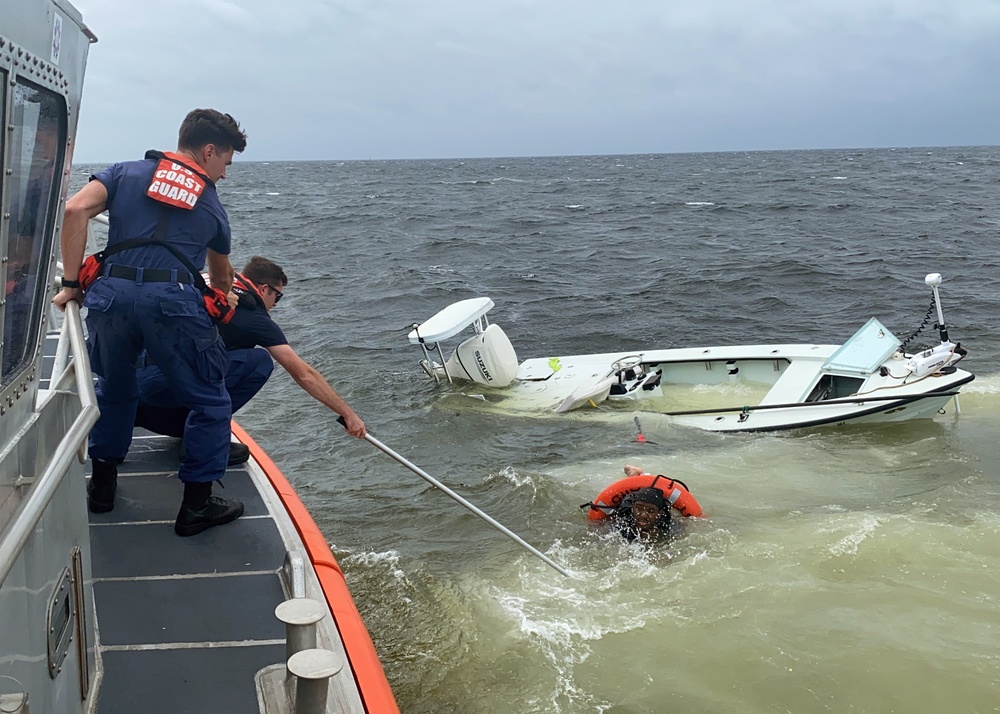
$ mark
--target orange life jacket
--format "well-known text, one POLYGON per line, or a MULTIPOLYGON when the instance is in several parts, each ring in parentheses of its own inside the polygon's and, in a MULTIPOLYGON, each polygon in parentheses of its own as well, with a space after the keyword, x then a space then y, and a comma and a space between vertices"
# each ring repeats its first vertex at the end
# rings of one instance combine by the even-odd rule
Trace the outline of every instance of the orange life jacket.
POLYGON ((147 196, 165 205, 192 211, 210 179, 201 171, 189 165, 190 158, 173 152, 148 151, 145 158, 159 159, 159 163, 154 171, 147 189, 147 196))
POLYGON ((260 307, 265 307, 263 300, 263 296, 259 287, 252 281, 241 273, 235 272, 233 280, 233 292, 237 294, 241 299, 245 298, 253 302, 260 307))

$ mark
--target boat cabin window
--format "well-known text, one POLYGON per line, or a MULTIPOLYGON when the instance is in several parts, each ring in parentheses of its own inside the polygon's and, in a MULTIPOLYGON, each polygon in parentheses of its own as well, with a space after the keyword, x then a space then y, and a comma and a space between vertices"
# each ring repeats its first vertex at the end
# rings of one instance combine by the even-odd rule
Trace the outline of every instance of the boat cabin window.
POLYGON ((835 399, 846 398, 856 394, 863 384, 865 379, 831 374, 824 374, 805 401, 814 402, 835 399))
POLYGON ((19 79, 12 89, 11 112, 13 131, 6 133, 9 144, 4 155, 9 156, 9 181, 6 196, 2 197, 4 211, 8 217, 3 248, 4 280, 2 358, 0 365, 0 382, 5 387, 34 357, 46 296, 53 227, 55 221, 67 133, 66 107, 61 95, 19 79))

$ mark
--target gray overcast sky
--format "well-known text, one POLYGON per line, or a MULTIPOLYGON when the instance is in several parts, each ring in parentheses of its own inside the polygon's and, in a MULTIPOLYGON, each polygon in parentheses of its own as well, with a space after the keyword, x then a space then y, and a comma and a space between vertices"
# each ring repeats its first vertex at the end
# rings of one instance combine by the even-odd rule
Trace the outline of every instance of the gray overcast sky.
POLYGON ((249 133, 245 160, 368 159, 643 153, 814 148, 1000 144, 1000 0, 600 0, 79 0, 73 0, 100 41, 91 47, 76 162, 98 162, 137 158, 147 148, 174 148, 178 124, 189 109, 208 106, 232 113, 249 133))

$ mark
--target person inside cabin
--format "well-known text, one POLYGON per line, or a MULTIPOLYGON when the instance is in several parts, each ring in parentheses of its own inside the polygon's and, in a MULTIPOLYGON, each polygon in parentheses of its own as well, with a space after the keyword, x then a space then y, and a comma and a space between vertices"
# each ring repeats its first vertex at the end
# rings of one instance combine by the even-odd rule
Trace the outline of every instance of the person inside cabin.
POLYGON ((212 290, 229 293, 234 271, 229 259, 231 232, 228 217, 216 190, 235 154, 246 149, 246 134, 232 116, 212 109, 194 109, 181 122, 176 152, 148 151, 142 160, 119 162, 90 177, 90 182, 67 201, 61 243, 64 271, 61 290, 52 301, 62 310, 71 299, 86 306, 90 361, 97 379, 96 392, 100 415, 88 439, 93 474, 87 486, 88 506, 93 513, 114 510, 118 467, 129 451, 138 402, 136 362, 143 349, 162 367, 169 388, 189 411, 184 427, 185 455, 177 473, 185 489, 173 530, 180 536, 190 536, 240 518, 244 504, 212 495, 213 483, 225 474, 230 440, 231 402, 223 381, 230 361, 212 318, 220 316, 223 303, 212 290), (88 221, 107 209, 111 223, 102 265, 91 256, 84 267, 88 221), (196 288, 206 265, 214 289, 196 288))
MULTIPOLYGON (((218 328, 229 354, 229 365, 224 382, 230 397, 234 414, 255 396, 271 376, 275 359, 308 394, 342 417, 348 434, 363 439, 366 433, 365 424, 319 372, 300 357, 290 346, 283 332, 270 314, 284 295, 288 280, 282 268, 274 262, 261 256, 254 256, 234 278, 232 294, 237 300, 234 314, 229 324, 220 324, 218 328)), ((134 424, 160 434, 183 438, 188 411, 171 391, 163 371, 154 362, 139 369, 138 378, 140 400, 134 424)), ((230 446, 229 465, 245 462, 250 452, 244 445, 235 443, 230 446)))

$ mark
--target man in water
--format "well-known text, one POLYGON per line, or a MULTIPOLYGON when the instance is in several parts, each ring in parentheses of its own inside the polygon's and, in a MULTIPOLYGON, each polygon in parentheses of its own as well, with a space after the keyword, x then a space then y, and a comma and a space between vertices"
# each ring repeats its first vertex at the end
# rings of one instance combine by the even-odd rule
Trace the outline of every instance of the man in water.
MULTIPOLYGON (((316 369, 301 359, 289 345, 283 332, 270 316, 271 311, 283 297, 288 280, 281 267, 269 259, 255 255, 234 278, 233 291, 238 300, 234 314, 229 324, 217 325, 229 355, 229 366, 225 382, 234 413, 247 403, 265 384, 273 369, 273 357, 306 392, 343 418, 347 433, 362 439, 366 433, 365 424, 316 369)), ((140 402, 136 417, 136 425, 164 435, 182 436, 187 410, 180 405, 168 387, 163 373, 158 366, 152 365, 140 369, 138 374, 140 402)), ((246 461, 249 454, 245 445, 233 444, 230 451, 230 465, 246 461)))
POLYGON ((615 526, 624 538, 630 541, 653 542, 668 534, 671 526, 671 509, 660 490, 652 487, 646 487, 628 494, 616 511, 612 518, 615 526))
POLYGON ((700 505, 682 481, 664 476, 655 476, 644 473, 641 467, 626 464, 624 470, 626 478, 610 487, 603 495, 605 502, 615 502, 621 497, 621 503, 610 516, 617 529, 628 540, 654 541, 665 535, 672 535, 683 529, 671 522, 672 511, 676 510, 686 517, 699 517, 703 512, 700 505), (641 488, 625 492, 623 499, 618 488, 637 488, 641 488))

